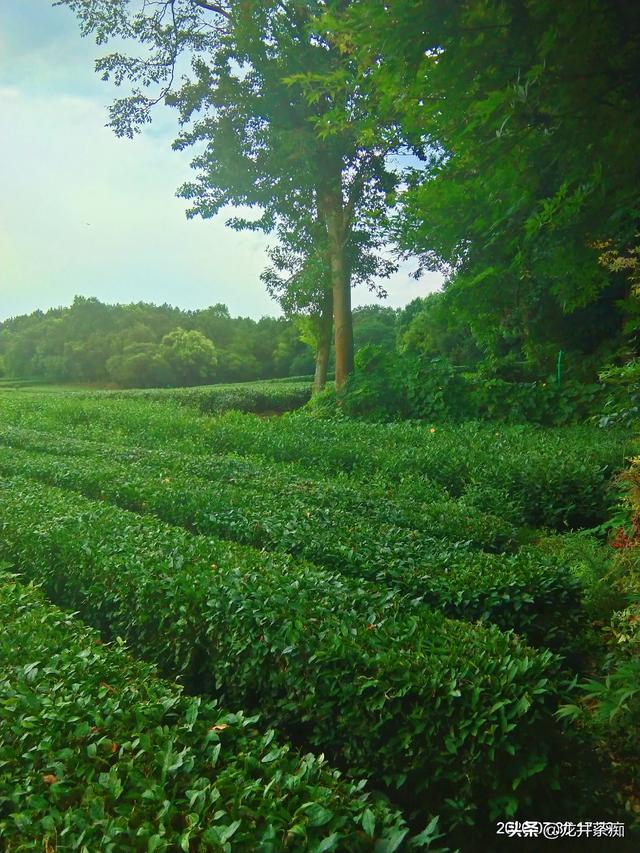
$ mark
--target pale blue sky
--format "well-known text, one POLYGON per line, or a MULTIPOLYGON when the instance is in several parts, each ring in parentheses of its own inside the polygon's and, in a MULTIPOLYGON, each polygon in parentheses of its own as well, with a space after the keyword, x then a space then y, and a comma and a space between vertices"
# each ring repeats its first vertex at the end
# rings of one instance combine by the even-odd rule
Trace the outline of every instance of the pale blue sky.
MULTIPOLYGON (((113 90, 93 73, 93 60, 106 50, 80 37, 74 16, 65 8, 51 6, 50 0, 0 0, 0 318, 69 303, 77 293, 111 302, 143 300, 195 308, 218 302, 227 303, 231 313, 256 317, 279 312, 259 280, 269 236, 235 232, 224 225, 225 213, 213 220, 185 220, 185 202, 175 197, 176 188, 189 177, 188 156, 170 150, 176 127, 173 112, 160 107, 154 125, 133 140, 119 139, 105 125, 113 90)), ((424 277, 419 283, 408 277, 409 266, 387 283, 389 297, 384 304, 397 307, 439 286, 439 276, 424 277)), ((367 304, 374 300, 364 287, 354 292, 354 304, 367 304)))

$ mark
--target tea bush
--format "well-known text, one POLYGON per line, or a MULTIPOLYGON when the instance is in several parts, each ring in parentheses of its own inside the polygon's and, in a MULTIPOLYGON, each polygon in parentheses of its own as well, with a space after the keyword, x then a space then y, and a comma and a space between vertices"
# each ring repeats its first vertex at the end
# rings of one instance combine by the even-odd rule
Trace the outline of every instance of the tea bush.
POLYGON ((388 496, 421 500, 423 488, 431 496, 434 480, 455 496, 470 495, 469 503, 516 523, 560 529, 601 524, 608 515, 608 483, 633 448, 628 432, 580 426, 553 429, 472 423, 435 428, 410 423, 388 424, 319 421, 300 415, 287 415, 278 419, 264 419, 233 413, 214 418, 202 417, 186 408, 131 400, 71 399, 56 395, 24 395, 19 398, 4 396, 0 404, 4 424, 36 429, 129 447, 135 445, 159 449, 170 445, 173 450, 204 456, 230 452, 276 462, 293 463, 313 479, 348 474, 355 480, 384 482, 388 496))
POLYGON ((151 666, 134 661, 121 643, 103 646, 98 634, 44 601, 40 591, 19 584, 5 574, 0 574, 0 695, 0 835, 6 852, 31 849, 76 849, 114 851, 220 850, 257 851, 394 851, 407 838, 408 829, 399 815, 363 793, 361 784, 348 783, 313 754, 302 755, 274 739, 273 729, 261 733, 256 727, 257 718, 224 711, 214 702, 185 696, 179 688, 159 679, 151 666))
POLYGON ((303 378, 302 380, 268 381, 170 388, 158 388, 127 390, 66 392, 65 396, 98 400, 120 399, 131 400, 146 400, 162 402, 171 402, 193 407, 204 413, 219 413, 231 410, 256 413, 281 413, 299 408, 309 401, 311 395, 312 379, 303 378))
POLYGON ((579 701, 561 709, 561 713, 578 721, 595 735, 595 742, 610 764, 617 782, 618 797, 626 809, 629 826, 637 847, 640 840, 640 812, 637 795, 637 770, 640 765, 640 748, 637 734, 640 727, 640 459, 634 458, 619 479, 619 502, 610 526, 609 567, 602 580, 609 590, 609 601, 615 602, 616 610, 600 623, 603 651, 592 670, 592 676, 579 684, 579 701))
POLYGON ((467 822, 486 827, 491 819, 542 805, 550 810, 560 806, 557 790, 562 776, 563 744, 571 744, 553 716, 559 701, 566 700, 557 659, 548 651, 532 652, 514 636, 492 628, 451 621, 409 597, 374 588, 304 564, 195 536, 148 518, 15 478, 2 484, 3 513, 0 530, 0 557, 13 563, 25 576, 38 580, 58 603, 81 610, 85 619, 109 636, 121 636, 140 655, 159 664, 165 675, 180 676, 191 689, 217 695, 227 706, 257 709, 289 738, 327 753, 334 762, 386 789, 413 814, 440 814, 449 830, 467 822))
MULTIPOLYGON (((484 619, 523 634, 533 643, 568 653, 581 641, 586 615, 582 605, 583 592, 580 583, 562 563, 541 559, 539 554, 506 556, 475 554, 459 543, 433 539, 414 530, 384 524, 380 518, 374 525, 353 510, 344 512, 332 498, 333 508, 310 508, 303 491, 298 514, 292 515, 291 501, 297 496, 284 493, 279 505, 272 494, 228 488, 219 482, 215 487, 202 481, 146 466, 132 453, 128 464, 117 465, 93 455, 69 460, 0 447, 0 472, 21 474, 140 512, 151 513, 168 522, 199 533, 302 556, 356 579, 368 580, 419 598, 455 617, 470 620, 484 619)), ((109 448, 105 448, 105 456, 113 458, 109 448)), ((446 521, 446 504, 441 517, 446 521)), ((14 437, 25 438, 23 431, 14 437)))
POLYGON ((422 483, 420 499, 393 500, 374 484, 351 484, 330 479, 314 480, 295 474, 288 467, 265 463, 252 463, 233 457, 200 458, 168 451, 123 450, 113 446, 60 438, 51 434, 0 427, 0 458, 6 469, 20 471, 20 458, 34 476, 55 477, 54 483, 89 489, 92 496, 100 496, 102 483, 109 494, 122 495, 112 487, 123 480, 127 483, 126 506, 136 509, 143 504, 167 520, 258 547, 280 548, 322 563, 336 564, 350 558, 366 565, 365 557, 375 562, 405 558, 414 562, 433 550, 433 540, 443 538, 492 550, 506 550, 514 544, 518 534, 514 525, 451 498, 442 487, 422 483), (46 458, 73 458, 66 468, 46 458), (39 455, 8 451, 7 447, 39 451, 39 455), (167 504, 166 512, 153 508, 167 504))
POLYGON ((612 582, 612 549, 603 538, 590 531, 559 534, 548 534, 537 538, 535 544, 526 546, 520 552, 521 556, 527 555, 534 559, 552 562, 556 565, 569 567, 571 574, 580 583, 583 606, 590 620, 600 624, 609 620, 613 612, 624 605, 624 597, 612 582))

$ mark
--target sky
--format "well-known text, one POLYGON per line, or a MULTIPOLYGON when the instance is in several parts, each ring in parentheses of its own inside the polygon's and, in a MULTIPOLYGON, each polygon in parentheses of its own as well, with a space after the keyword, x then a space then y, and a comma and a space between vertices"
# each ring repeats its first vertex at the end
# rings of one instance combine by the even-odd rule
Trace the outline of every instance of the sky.
MULTIPOLYGON (((173 111, 159 106, 153 125, 132 140, 119 138, 106 126, 108 106, 117 91, 94 73, 94 60, 108 49, 80 36, 75 16, 65 7, 52 7, 51 0, 0 0, 0 319, 70 303, 76 294, 96 297, 105 302, 166 302, 189 310, 220 302, 227 304, 232 315, 255 317, 280 313, 277 305, 268 295, 258 276, 267 263, 266 248, 274 240, 267 235, 234 231, 223 224, 232 211, 224 211, 214 219, 185 219, 186 201, 175 197, 176 189, 191 177, 188 154, 170 150, 177 128, 173 111)), ((389 297, 382 303, 397 308, 440 287, 441 277, 428 273, 418 282, 409 275, 413 265, 409 262, 385 284, 389 297)), ((354 289, 354 306, 375 301, 365 286, 354 289)))

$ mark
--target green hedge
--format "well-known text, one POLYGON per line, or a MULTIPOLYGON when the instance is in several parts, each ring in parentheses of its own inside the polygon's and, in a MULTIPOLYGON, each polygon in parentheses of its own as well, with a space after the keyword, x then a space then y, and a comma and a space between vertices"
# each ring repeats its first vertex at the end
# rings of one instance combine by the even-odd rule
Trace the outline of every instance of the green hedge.
POLYGON ((130 400, 148 400, 166 403, 171 402, 193 407, 205 413, 220 413, 232 410, 255 413, 278 413, 287 412, 304 406, 311 398, 312 380, 266 381, 174 388, 161 388, 103 391, 86 391, 66 392, 67 395, 81 399, 86 398, 100 401, 120 398, 130 400))
POLYGON ((41 594, 0 574, 0 835, 5 853, 28 850, 143 851, 317 851, 394 851, 407 839, 408 829, 399 815, 362 793, 362 785, 348 784, 311 753, 303 756, 274 740, 273 729, 263 734, 255 729, 256 718, 224 711, 214 703, 183 695, 179 688, 157 678, 152 667, 132 660, 122 644, 102 645, 98 634, 44 601, 41 594))
POLYGON ((133 400, 77 399, 56 395, 7 396, 1 401, 2 421, 7 425, 38 429, 126 446, 139 445, 158 449, 170 445, 171 449, 204 456, 229 452, 260 457, 273 462, 293 462, 313 478, 349 473, 354 478, 367 481, 377 478, 385 482, 389 497, 422 500, 423 489, 430 500, 435 480, 452 494, 517 524, 543 525, 560 529, 600 524, 607 516, 609 498, 607 489, 612 473, 620 469, 633 447, 627 432, 585 426, 550 429, 473 423, 430 427, 408 423, 384 424, 318 421, 302 415, 288 415, 274 420, 233 413, 214 418, 205 418, 187 409, 133 400))
MULTIPOLYGON (((309 507, 307 491, 277 495, 258 489, 245 490, 219 482, 215 486, 147 464, 147 455, 127 454, 130 462, 117 464, 89 454, 86 443, 73 448, 85 447, 85 456, 67 459, 0 446, 0 472, 26 476, 139 512, 152 513, 163 520, 195 532, 296 555, 359 580, 368 580, 423 599, 427 604, 442 608, 448 615, 469 620, 484 619, 526 635, 532 643, 571 653, 580 642, 586 620, 580 583, 562 563, 533 554, 508 556, 474 553, 456 543, 426 537, 418 531, 367 520, 363 509, 341 507, 332 497, 327 508, 309 507)), ((438 511, 445 526, 450 522, 445 506, 438 511)), ((110 459, 119 454, 107 447, 102 452, 110 459)), ((28 438, 23 433, 11 435, 15 440, 28 438)), ((475 524, 482 527, 483 517, 480 513, 475 524)))
MULTIPOLYGON (((606 518, 609 499, 607 490, 612 474, 619 470, 633 445, 627 434, 584 426, 549 429, 529 426, 500 426, 472 423, 429 427, 415 424, 371 424, 348 421, 325 422, 294 415, 282 419, 277 423, 259 422, 237 415, 227 415, 201 427, 200 432, 207 437, 205 446, 221 451, 257 454, 275 461, 296 461, 328 476, 343 469, 362 479, 377 475, 387 480, 395 495, 419 498, 424 479, 442 484, 452 495, 465 497, 482 509, 500 515, 516 523, 557 528, 592 526, 606 518)), ((198 431, 195 427, 188 428, 195 441, 198 431)))
POLYGON ((0 556, 40 583, 57 602, 81 610, 85 619, 108 634, 122 636, 139 655, 158 663, 164 673, 181 677, 195 691, 217 694, 228 706, 256 709, 294 740, 326 752, 333 762, 385 788, 413 814, 441 814, 447 828, 475 822, 479 838, 491 820, 522 810, 557 807, 564 739, 553 713, 566 694, 555 685, 559 663, 550 652, 533 652, 508 633, 446 619, 417 601, 276 556, 194 536, 156 521, 17 478, 2 485, 3 516, 0 528, 0 556))
POLYGON ((206 460, 165 450, 121 449, 113 446, 62 438, 55 434, 0 427, 0 466, 20 473, 20 459, 36 476, 56 478, 53 482, 89 490, 92 496, 100 496, 103 483, 106 497, 126 500, 125 506, 136 509, 143 505, 170 521, 257 547, 279 548, 326 565, 338 566, 345 561, 354 562, 366 572, 385 566, 428 560, 441 539, 494 551, 511 549, 519 534, 514 525, 465 502, 456 501, 438 486, 421 485, 419 498, 408 494, 401 501, 385 496, 383 487, 304 478, 281 466, 248 462, 232 457, 211 457, 206 460), (21 455, 21 449, 37 452, 21 455), (115 487, 125 481, 126 489, 115 487))

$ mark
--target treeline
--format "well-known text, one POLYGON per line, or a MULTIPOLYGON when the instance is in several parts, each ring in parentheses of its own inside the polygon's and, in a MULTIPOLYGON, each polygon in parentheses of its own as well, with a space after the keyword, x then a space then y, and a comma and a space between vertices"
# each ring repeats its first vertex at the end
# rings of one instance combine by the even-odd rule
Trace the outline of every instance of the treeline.
POLYGON ((232 318, 226 305, 218 304, 196 311, 185 311, 165 304, 160 306, 146 303, 107 305, 97 299, 78 296, 69 307, 40 311, 10 319, 0 324, 0 367, 5 377, 34 379, 55 383, 109 383, 123 387, 156 387, 228 382, 306 374, 313 370, 313 358, 308 346, 301 341, 294 322, 280 318, 264 317, 257 321, 249 318, 232 318))
MULTIPOLYGON (((0 376, 10 379, 37 380, 46 383, 86 383, 109 384, 121 387, 170 387, 288 377, 312 374, 314 365, 313 351, 305 339, 305 323, 300 319, 263 317, 259 320, 231 316, 226 305, 217 304, 201 310, 187 311, 167 305, 143 303, 108 305, 95 298, 77 296, 71 306, 19 316, 0 323, 0 376)), ((357 345, 378 344, 389 350, 394 346, 397 311, 372 305, 355 311, 357 345)))

